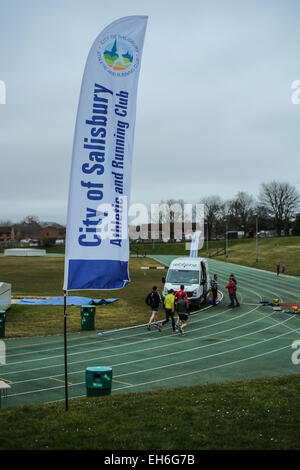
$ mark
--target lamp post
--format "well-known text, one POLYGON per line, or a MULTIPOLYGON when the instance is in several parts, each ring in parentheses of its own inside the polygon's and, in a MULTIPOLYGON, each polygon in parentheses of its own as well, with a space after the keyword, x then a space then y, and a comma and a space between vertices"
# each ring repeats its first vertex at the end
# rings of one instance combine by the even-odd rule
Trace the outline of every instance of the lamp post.
POLYGON ((226 220, 226 229, 225 244, 225 250, 226 258, 228 258, 228 223, 226 220))
POLYGON ((256 215, 256 262, 258 262, 258 215, 256 215))
POLYGON ((206 252, 207 256, 209 254, 208 239, 209 233, 208 226, 208 222, 205 222, 206 228, 207 228, 206 231, 206 252))

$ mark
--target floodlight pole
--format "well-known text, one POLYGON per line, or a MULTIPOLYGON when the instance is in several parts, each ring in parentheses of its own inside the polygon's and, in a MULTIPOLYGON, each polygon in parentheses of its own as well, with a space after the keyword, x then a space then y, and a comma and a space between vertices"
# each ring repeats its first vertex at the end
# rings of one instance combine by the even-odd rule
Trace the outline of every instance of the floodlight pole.
POLYGON ((67 292, 68 291, 64 290, 64 357, 65 377, 65 411, 68 411, 69 408, 68 403, 68 384, 67 363, 67 292))
POLYGON ((225 245, 225 248, 226 258, 228 258, 228 222, 226 222, 226 230, 225 243, 226 241, 225 245))
POLYGON ((258 262, 258 215, 256 215, 256 262, 258 262))

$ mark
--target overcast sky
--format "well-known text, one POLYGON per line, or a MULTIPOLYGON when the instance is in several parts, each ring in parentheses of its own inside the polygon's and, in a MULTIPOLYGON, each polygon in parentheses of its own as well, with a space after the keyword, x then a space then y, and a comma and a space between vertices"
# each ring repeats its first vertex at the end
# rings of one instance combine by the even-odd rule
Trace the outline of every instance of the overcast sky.
POLYGON ((67 203, 73 136, 82 76, 89 49, 100 31, 117 18, 134 14, 149 16, 141 68, 137 106, 131 201, 148 204, 171 198, 195 202, 206 196, 218 194, 222 199, 232 198, 239 191, 245 191, 257 197, 261 183, 273 180, 289 182, 299 190, 300 166, 300 107, 291 103, 291 83, 300 78, 300 2, 296 0, 129 0, 1 0, 0 23, 0 79, 6 83, 6 104, 0 104, 0 151, 1 159, 0 182, 0 220, 20 221, 26 215, 36 215, 43 221, 66 222, 67 203))

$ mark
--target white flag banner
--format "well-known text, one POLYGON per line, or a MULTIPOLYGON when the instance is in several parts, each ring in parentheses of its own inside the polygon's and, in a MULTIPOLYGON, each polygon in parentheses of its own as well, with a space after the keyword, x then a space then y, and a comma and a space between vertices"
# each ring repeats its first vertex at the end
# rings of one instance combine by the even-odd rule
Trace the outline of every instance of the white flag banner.
POLYGON ((198 256, 199 238, 200 240, 201 231, 195 231, 193 234, 191 242, 190 253, 190 257, 196 257, 198 256))
POLYGON ((127 210, 129 203, 136 108, 137 90, 145 32, 148 18, 144 16, 128 16, 120 19, 112 23, 99 34, 89 53, 83 77, 74 136, 68 207, 65 263, 64 290, 115 289, 124 287, 129 281, 128 263, 129 253, 127 210))

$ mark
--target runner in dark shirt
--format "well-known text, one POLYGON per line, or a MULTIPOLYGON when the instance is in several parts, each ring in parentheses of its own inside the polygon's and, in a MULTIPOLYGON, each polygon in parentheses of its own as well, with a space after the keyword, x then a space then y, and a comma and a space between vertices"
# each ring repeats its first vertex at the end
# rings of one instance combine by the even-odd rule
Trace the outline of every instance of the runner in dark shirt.
POLYGON ((151 325, 153 322, 157 323, 158 319, 158 314, 159 306, 161 302, 161 298, 158 292, 157 291, 157 286, 153 286, 152 291, 148 295, 145 300, 146 304, 150 306, 151 310, 151 315, 148 322, 147 329, 149 330, 151 329, 151 325))
POLYGON ((182 336, 184 336, 184 328, 187 326, 189 317, 189 303, 186 299, 185 297, 185 293, 182 293, 181 299, 176 303, 176 310, 178 314, 177 328, 181 335, 182 336))

